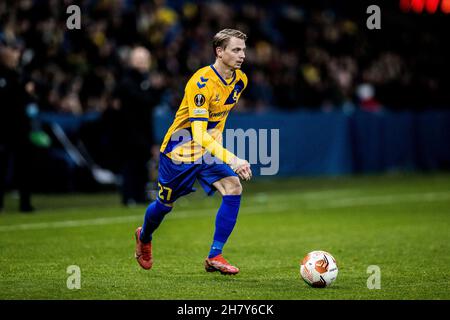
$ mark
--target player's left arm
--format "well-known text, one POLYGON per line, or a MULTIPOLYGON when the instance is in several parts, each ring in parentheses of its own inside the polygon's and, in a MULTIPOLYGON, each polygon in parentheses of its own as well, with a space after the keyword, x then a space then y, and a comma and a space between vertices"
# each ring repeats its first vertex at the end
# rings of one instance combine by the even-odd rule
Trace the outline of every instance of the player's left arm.
MULTIPOLYGON (((250 180, 252 177, 252 173, 250 165, 246 160, 236 157, 230 165, 233 169, 239 176, 242 179, 246 180, 250 180)), ((248 79, 245 73, 240 70, 240 76, 244 84, 244 86, 241 92, 242 93, 246 88, 248 84, 248 79)))

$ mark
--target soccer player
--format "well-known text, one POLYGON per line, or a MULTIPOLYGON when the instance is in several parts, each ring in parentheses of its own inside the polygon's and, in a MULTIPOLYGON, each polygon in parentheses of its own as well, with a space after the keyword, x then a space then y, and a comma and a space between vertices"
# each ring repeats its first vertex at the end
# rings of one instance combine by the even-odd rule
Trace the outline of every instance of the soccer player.
POLYGON ((243 180, 250 180, 252 176, 250 165, 247 161, 239 158, 222 146, 222 134, 228 114, 238 101, 248 82, 247 77, 240 69, 245 57, 245 43, 247 36, 238 30, 224 29, 216 34, 213 39, 213 48, 216 59, 214 64, 199 69, 189 80, 185 89, 185 94, 174 120, 165 137, 160 150, 160 161, 158 175, 159 194, 157 200, 149 205, 146 211, 143 225, 135 230, 136 246, 135 256, 140 266, 145 269, 150 269, 153 265, 151 237, 166 215, 172 210, 174 202, 180 197, 195 191, 192 187, 197 179, 207 194, 211 195, 217 190, 222 196, 222 203, 216 216, 214 236, 209 254, 205 260, 205 269, 209 272, 218 271, 224 274, 237 274, 240 270, 228 262, 222 255, 222 250, 236 223, 241 200, 242 188, 239 178, 243 180), (189 132, 189 139, 180 139, 180 132, 189 132), (206 152, 217 161, 204 161, 206 152))

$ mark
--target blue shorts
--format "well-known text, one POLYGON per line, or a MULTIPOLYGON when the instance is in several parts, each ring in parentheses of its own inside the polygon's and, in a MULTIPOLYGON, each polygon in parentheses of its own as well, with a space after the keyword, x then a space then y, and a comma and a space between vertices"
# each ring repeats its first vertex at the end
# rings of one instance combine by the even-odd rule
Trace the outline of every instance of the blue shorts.
POLYGON ((160 157, 158 175, 159 175, 158 179, 159 191, 158 200, 163 203, 167 204, 175 202, 179 198, 192 192, 197 191, 192 187, 197 179, 202 187, 209 196, 213 195, 216 190, 213 183, 224 178, 237 175, 228 165, 223 163, 219 164, 191 163, 185 163, 175 164, 169 157, 162 153, 160 153, 160 157))

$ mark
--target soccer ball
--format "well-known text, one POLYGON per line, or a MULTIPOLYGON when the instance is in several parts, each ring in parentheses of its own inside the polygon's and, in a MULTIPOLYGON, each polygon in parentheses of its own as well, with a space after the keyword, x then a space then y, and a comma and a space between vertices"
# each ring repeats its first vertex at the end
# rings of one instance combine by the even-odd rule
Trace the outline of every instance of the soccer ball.
POLYGON ((304 281, 309 285, 313 287, 319 288, 323 288, 328 286, 332 284, 335 280, 338 273, 338 269, 336 261, 333 256, 329 253, 324 251, 314 251, 307 254, 304 258, 301 263, 300 270, 300 274, 304 281))

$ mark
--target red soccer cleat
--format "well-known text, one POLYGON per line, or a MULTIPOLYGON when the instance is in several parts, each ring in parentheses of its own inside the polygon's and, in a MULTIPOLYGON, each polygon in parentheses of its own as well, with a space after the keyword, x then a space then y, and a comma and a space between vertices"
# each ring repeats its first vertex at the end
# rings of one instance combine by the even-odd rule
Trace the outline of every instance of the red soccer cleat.
POLYGON ((135 232, 136 244, 135 257, 137 261, 142 268, 147 270, 151 269, 151 268, 153 264, 152 251, 152 247, 151 242, 147 243, 142 243, 140 240, 140 235, 142 228, 143 227, 138 227, 135 232))
POLYGON ((225 258, 223 258, 222 254, 220 254, 212 258, 206 258, 205 261, 205 270, 208 272, 213 272, 218 271, 225 275, 234 275, 238 273, 239 273, 239 268, 236 267, 231 265, 225 258))

